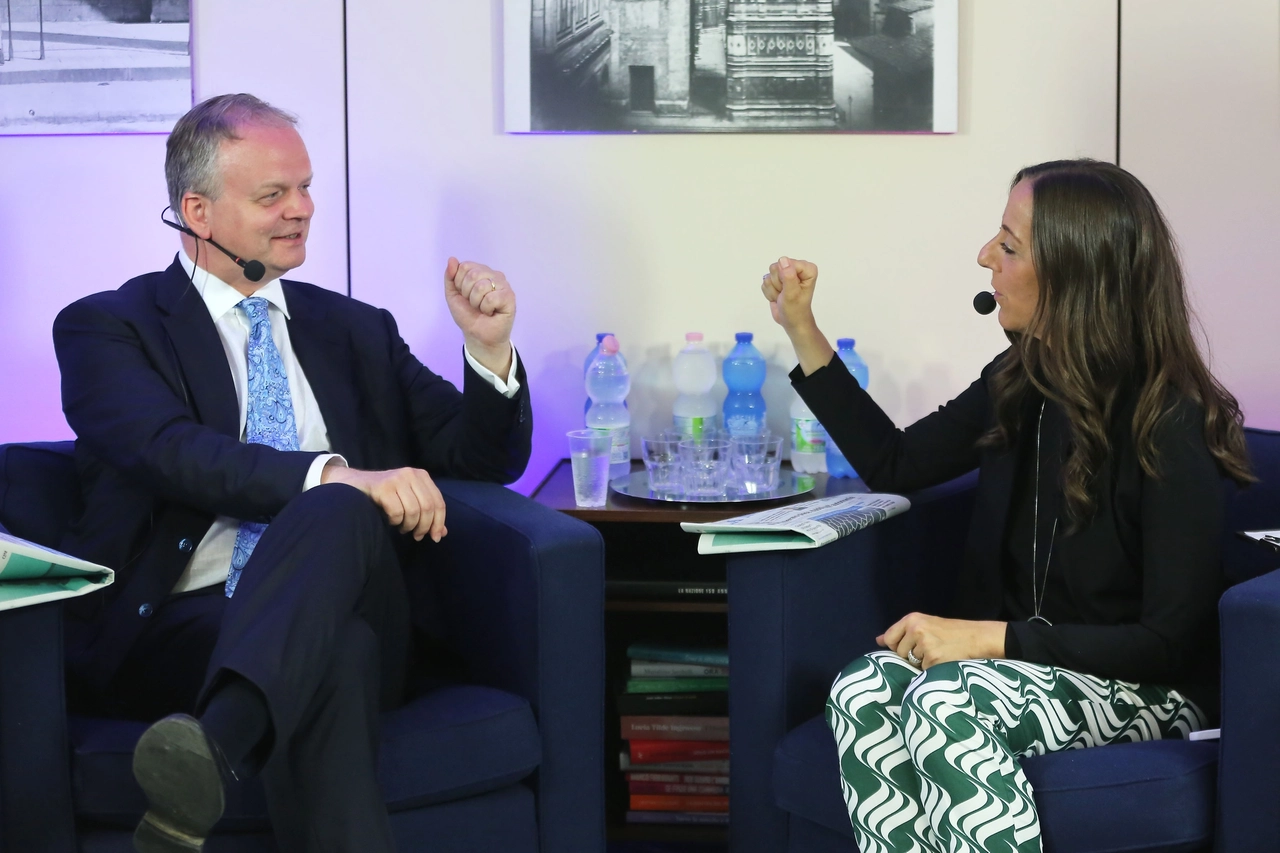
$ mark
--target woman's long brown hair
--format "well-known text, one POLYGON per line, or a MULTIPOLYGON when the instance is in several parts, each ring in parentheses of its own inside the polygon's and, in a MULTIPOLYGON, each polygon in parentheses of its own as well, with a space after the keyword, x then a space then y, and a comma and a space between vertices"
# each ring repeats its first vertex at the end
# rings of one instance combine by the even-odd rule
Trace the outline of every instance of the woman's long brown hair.
POLYGON ((1097 508, 1092 485, 1112 451, 1110 436, 1120 406, 1137 394, 1131 427, 1140 465, 1147 476, 1160 477, 1160 461, 1154 442, 1155 431, 1181 396, 1201 405, 1204 415, 1204 438, 1222 473, 1242 484, 1253 481, 1238 402, 1210 373, 1195 342, 1183 275, 1171 230, 1150 193, 1132 174, 1112 164, 1090 160, 1051 161, 1022 169, 1011 183, 1032 182, 1032 258, 1039 284, 1039 301, 1025 333, 1007 333, 1013 346, 990 380, 997 422, 981 442, 986 446, 1009 446, 1018 433, 1023 401, 1032 386, 1062 406, 1069 420, 1069 451, 1062 470, 1062 486, 1071 527, 1076 530, 1097 508))

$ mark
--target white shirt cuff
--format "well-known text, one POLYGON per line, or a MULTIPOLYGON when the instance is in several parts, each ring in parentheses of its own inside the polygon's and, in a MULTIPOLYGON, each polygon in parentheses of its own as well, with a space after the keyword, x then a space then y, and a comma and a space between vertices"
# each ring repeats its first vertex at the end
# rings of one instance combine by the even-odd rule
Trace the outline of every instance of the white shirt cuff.
POLYGON ((498 391, 511 400, 519 391, 521 386, 517 378, 518 356, 513 344, 512 346, 512 359, 508 375, 505 381, 501 379, 492 371, 482 365, 464 348, 464 355, 467 362, 477 374, 486 380, 498 391))
POLYGON ((343 467, 348 467, 345 458, 337 454, 321 454, 314 459, 304 480, 303 491, 307 491, 321 484, 324 466, 331 460, 335 460, 343 467))

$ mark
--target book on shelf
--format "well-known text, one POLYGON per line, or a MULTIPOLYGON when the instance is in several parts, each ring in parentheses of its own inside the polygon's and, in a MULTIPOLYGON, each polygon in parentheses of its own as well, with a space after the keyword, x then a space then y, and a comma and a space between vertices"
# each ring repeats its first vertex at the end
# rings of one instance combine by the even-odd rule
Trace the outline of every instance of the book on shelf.
POLYGON ((729 776, 722 774, 670 773, 662 772, 628 771, 624 774, 628 782, 695 785, 729 786, 729 776))
POLYGON ((630 794, 630 809, 634 811, 701 812, 727 812, 729 807, 729 796, 692 795, 630 794))
POLYGON ((682 740, 727 741, 729 737, 729 718, 724 716, 637 716, 626 715, 620 718, 621 739, 682 740))
POLYGON ((631 765, 644 765, 669 762, 717 759, 726 760, 730 754, 728 741, 655 740, 645 739, 632 739, 628 742, 631 765))
POLYGON ((728 785, 668 783, 664 782, 648 782, 628 780, 628 790, 630 794, 673 795, 704 795, 727 796, 729 792, 728 785))
POLYGON ((626 813, 626 823, 659 824, 703 825, 724 826, 728 824, 728 812, 679 812, 657 811, 641 811, 631 810, 626 813))
POLYGON ((701 533, 698 545, 698 554, 713 554, 818 548, 870 525, 906 511, 911 507, 907 498, 898 495, 875 493, 852 493, 823 498, 766 510, 712 523, 681 522, 683 531, 701 533))
POLYGON ((633 660, 700 664, 729 667, 729 660, 727 647, 696 647, 657 643, 644 643, 636 642, 627 647, 627 657, 633 660))
POLYGON ((631 759, 628 750, 624 748, 619 753, 619 770, 627 771, 635 769, 650 773, 708 774, 726 776, 729 772, 729 759, 689 760, 676 760, 652 763, 634 764, 631 759))
POLYGON ((681 692, 728 691, 728 676, 711 676, 694 678, 632 678, 627 680, 625 690, 629 693, 658 693, 681 692))
POLYGON ((640 693, 619 693, 616 698, 616 708, 620 716, 690 716, 695 715, 728 716, 728 695, 726 691, 719 691, 640 693))
POLYGON ((729 670, 728 666, 639 660, 632 660, 630 666, 630 673, 632 677, 684 677, 729 676, 729 670))
POLYGON ((707 601, 725 601, 728 591, 726 581, 700 581, 609 579, 606 583, 606 597, 612 599, 645 600, 707 601))

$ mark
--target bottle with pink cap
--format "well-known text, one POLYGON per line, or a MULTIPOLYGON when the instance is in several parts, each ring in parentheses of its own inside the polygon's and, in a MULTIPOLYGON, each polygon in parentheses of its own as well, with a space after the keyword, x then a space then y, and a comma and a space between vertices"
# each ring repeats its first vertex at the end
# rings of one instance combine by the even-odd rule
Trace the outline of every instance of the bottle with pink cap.
POLYGON ((610 480, 629 475, 631 458, 630 435, 630 415, 625 403, 630 387, 630 379, 625 361, 620 357, 618 340, 612 335, 606 335, 601 341, 599 351, 588 367, 585 379, 586 391, 591 401, 585 416, 585 426, 590 429, 608 431, 612 439, 609 475, 610 480))
POLYGON ((715 431, 718 425, 718 405, 710 392, 716 381, 716 366, 714 357, 703 343, 703 334, 699 332, 690 332, 685 335, 686 345, 676 356, 673 367, 675 385, 679 393, 673 405, 674 428, 679 433, 696 437, 715 431))

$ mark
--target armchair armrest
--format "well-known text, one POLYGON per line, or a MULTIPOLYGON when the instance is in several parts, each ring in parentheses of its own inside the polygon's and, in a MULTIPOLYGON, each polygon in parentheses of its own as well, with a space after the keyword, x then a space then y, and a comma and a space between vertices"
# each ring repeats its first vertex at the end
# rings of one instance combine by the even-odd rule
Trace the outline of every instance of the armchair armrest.
POLYGON ((786 850, 786 814, 775 806, 772 790, 773 750, 789 730, 821 712, 834 677, 856 657, 876 649, 875 637, 900 617, 913 610, 938 612, 950 602, 970 520, 976 472, 911 497, 912 510, 818 549, 734 555, 728 560, 731 740, 731 848, 737 853, 786 850))
POLYGON ((62 606, 58 601, 46 604, 0 612, 0 729, 0 853, 41 850, 53 853, 75 853, 77 846, 71 788, 64 685, 62 606))
POLYGON ((1222 649, 1222 698, 1217 849, 1245 853, 1274 850, 1280 834, 1280 818, 1274 806, 1280 799, 1280 781, 1274 770, 1280 763, 1280 743, 1274 734, 1280 729, 1280 663, 1273 654, 1280 631, 1280 569, 1234 586, 1225 593, 1220 602, 1222 649))
POLYGON ((537 779, 541 850, 596 851, 604 844, 604 545, 593 527, 494 484, 443 480, 438 484, 447 501, 449 534, 442 541, 432 570, 438 581, 437 592, 450 646, 464 658, 473 679, 527 697, 538 719, 543 756, 537 779))

